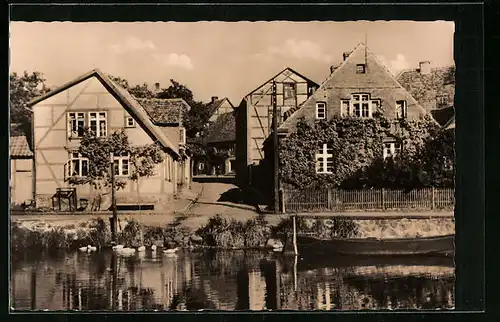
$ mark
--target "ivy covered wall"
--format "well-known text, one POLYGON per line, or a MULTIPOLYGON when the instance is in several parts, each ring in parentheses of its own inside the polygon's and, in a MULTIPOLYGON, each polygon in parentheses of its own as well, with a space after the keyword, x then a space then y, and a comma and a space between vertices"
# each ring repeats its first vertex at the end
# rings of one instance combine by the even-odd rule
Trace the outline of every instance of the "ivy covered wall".
MULTIPOLYGON (((295 132, 280 140, 279 153, 279 168, 281 184, 297 188, 323 188, 327 187, 356 188, 382 187, 387 188, 404 188, 409 189, 430 186, 453 186, 454 133, 442 130, 434 121, 427 117, 420 120, 403 121, 397 122, 378 114, 369 119, 334 117, 328 120, 314 121, 307 121, 303 118, 298 120, 295 132), (315 167, 316 159, 316 151, 326 143, 333 151, 333 174, 318 174, 315 167), (385 142, 401 143, 402 152, 393 158, 383 159, 383 148, 385 142)), ((268 140, 266 147, 266 162, 262 164, 272 168, 272 140, 268 140)))

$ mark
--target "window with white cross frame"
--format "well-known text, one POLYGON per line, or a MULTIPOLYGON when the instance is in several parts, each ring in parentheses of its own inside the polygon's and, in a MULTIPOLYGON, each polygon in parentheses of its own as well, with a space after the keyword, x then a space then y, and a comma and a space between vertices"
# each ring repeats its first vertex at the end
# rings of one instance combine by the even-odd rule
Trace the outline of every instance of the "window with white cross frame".
POLYGON ((327 144, 323 144, 322 146, 317 149, 315 156, 315 169, 316 173, 321 174, 329 174, 333 173, 334 167, 333 169, 334 164, 333 155, 333 148, 327 144))

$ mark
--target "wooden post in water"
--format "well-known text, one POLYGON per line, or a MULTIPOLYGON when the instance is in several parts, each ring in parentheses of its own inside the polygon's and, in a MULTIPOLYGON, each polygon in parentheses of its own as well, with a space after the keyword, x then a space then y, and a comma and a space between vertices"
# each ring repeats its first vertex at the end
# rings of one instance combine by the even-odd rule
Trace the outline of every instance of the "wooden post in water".
POLYGON ((293 239, 294 255, 296 256, 298 255, 297 242, 297 235, 296 220, 296 216, 294 216, 292 217, 293 221, 293 239))
POLYGON ((291 217, 292 219, 292 242, 289 241, 288 233, 287 235, 285 244, 283 250, 283 254, 286 255, 298 255, 297 240, 296 216, 295 215, 291 217))

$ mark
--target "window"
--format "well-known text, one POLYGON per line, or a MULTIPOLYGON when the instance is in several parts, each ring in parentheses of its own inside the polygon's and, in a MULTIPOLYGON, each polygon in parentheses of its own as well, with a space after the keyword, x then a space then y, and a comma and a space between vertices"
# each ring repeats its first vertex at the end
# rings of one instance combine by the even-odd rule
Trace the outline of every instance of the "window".
POLYGON ((316 162, 316 173, 321 174, 329 174, 333 173, 333 149, 329 148, 327 144, 323 144, 323 146, 318 149, 315 156, 316 162))
POLYGON ((394 142, 386 142, 385 144, 384 142, 383 154, 383 158, 386 159, 386 158, 391 157, 392 158, 401 153, 401 144, 394 142))
POLYGON ((316 119, 326 119, 326 103, 322 102, 318 102, 317 104, 316 102, 316 119))
POLYGON ((106 136, 107 125, 106 118, 106 112, 90 112, 89 115, 89 125, 90 129, 97 137, 106 136))
POLYGON ((443 163, 444 167, 444 169, 448 171, 452 171, 454 167, 453 165, 453 161, 452 159, 445 156, 444 159, 443 163))
POLYGON ((125 119, 125 127, 135 127, 135 121, 133 117, 129 116, 128 115, 125 119))
POLYGON ((448 96, 445 94, 441 94, 436 97, 437 105, 440 106, 446 106, 448 103, 448 96))
POLYGON ((69 160, 67 169, 69 178, 70 177, 83 177, 87 176, 88 172, 88 159, 83 157, 82 156, 82 155, 77 152, 74 152, 70 154, 70 160, 69 160))
POLYGON ((125 154, 120 155, 112 157, 114 162, 113 161, 114 174, 117 176, 128 176, 129 174, 129 155, 125 153, 125 154))
POLYGON ((68 127, 68 136, 71 138, 79 138, 83 136, 83 130, 85 126, 85 113, 73 112, 69 112, 68 115, 69 126, 68 127))
POLYGON ((366 65, 364 64, 357 64, 356 67, 356 73, 359 74, 364 74, 366 71, 366 65))
POLYGON ((407 104, 405 100, 398 100, 400 101, 396 101, 396 118, 399 119, 406 119, 407 117, 407 104))
POLYGON ((353 108, 350 112, 352 113, 351 115, 359 117, 367 118, 372 116, 372 102, 374 102, 370 100, 370 94, 353 94, 351 100, 351 104, 353 108))

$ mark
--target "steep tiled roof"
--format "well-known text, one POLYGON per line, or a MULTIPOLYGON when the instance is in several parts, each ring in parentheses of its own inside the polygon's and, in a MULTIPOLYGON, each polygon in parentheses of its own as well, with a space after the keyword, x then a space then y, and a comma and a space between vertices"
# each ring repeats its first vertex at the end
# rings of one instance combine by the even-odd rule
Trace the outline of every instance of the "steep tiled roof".
POLYGON ((223 102, 224 102, 225 98, 217 100, 216 100, 208 104, 206 107, 209 111, 209 115, 211 116, 223 102))
POLYGON ((10 156, 14 158, 22 158, 31 157, 34 155, 33 154, 28 144, 28 142, 25 136, 11 136, 10 139, 10 156))
POLYGON ((98 69, 95 69, 61 86, 56 89, 29 102, 28 106, 32 106, 46 99, 82 82, 92 77, 96 77, 103 85, 122 105, 130 114, 156 142, 159 142, 163 147, 168 149, 178 156, 180 156, 178 147, 171 142, 171 141, 161 129, 161 128, 155 125, 146 111, 140 103, 125 89, 114 82, 107 76, 98 69))
POLYGON ((441 96, 446 99, 445 106, 453 106, 454 98, 454 92, 455 88, 453 74, 453 67, 450 66, 446 67, 433 68, 428 74, 423 74, 416 69, 406 70, 400 73, 397 77, 398 81, 420 104, 423 107, 428 111, 439 107, 437 100, 438 96, 441 96))
POLYGON ((136 99, 145 109, 149 116, 155 124, 182 124, 182 120, 184 113, 189 110, 189 106, 184 100, 180 98, 170 99, 159 99, 154 98, 150 99, 136 99))
POLYGON ((353 93, 367 93, 371 94, 372 99, 379 99, 382 103, 378 111, 387 117, 394 118, 395 114, 393 106, 397 100, 407 100, 408 115, 409 119, 418 119, 428 114, 404 87, 401 86, 386 66, 363 44, 359 44, 342 63, 339 67, 335 69, 313 94, 297 109, 291 111, 286 115, 286 119, 280 126, 279 131, 290 131, 294 129, 298 119, 304 117, 307 119, 315 119, 315 110, 316 102, 326 102, 327 110, 327 118, 336 115, 340 115, 340 103, 342 99, 349 99, 353 93), (366 64, 366 72, 358 74, 356 70, 358 64, 366 64))
POLYGON ((211 124, 207 135, 205 139, 205 143, 210 144, 208 143, 228 142, 236 140, 236 131, 235 127, 236 123, 235 112, 221 114, 213 124, 211 124))

